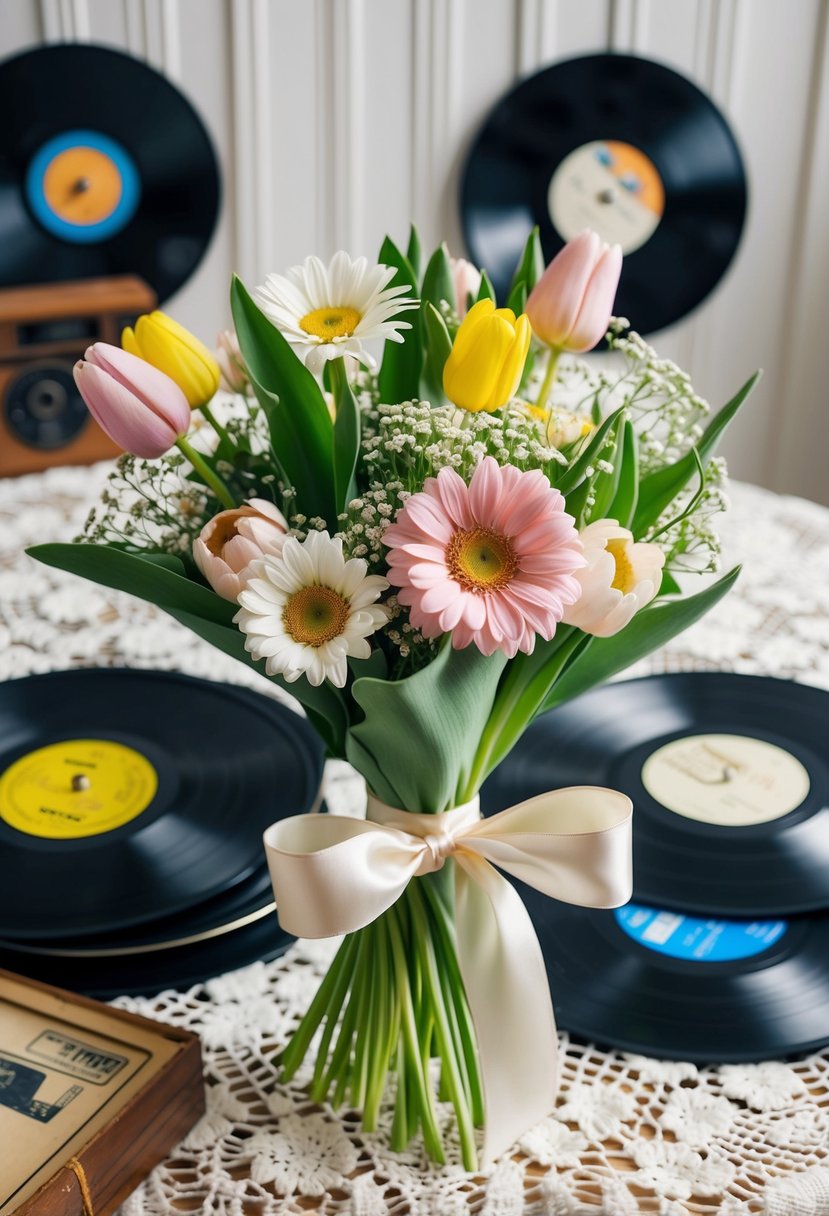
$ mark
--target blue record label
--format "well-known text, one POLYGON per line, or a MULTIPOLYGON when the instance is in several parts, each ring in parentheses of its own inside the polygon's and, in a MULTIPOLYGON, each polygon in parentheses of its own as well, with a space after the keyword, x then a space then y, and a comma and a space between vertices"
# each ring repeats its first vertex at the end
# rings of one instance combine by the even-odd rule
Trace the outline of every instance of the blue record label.
POLYGON ((758 920, 699 918, 635 904, 628 904, 614 912, 617 923, 628 936, 641 945, 657 953, 692 962, 728 962, 753 957, 764 952, 781 939, 789 928, 787 920, 758 920))

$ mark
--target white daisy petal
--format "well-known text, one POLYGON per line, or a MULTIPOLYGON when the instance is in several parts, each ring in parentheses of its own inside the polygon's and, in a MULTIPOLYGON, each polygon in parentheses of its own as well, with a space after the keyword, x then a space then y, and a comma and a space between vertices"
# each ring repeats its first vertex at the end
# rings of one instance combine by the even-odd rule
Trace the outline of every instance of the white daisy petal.
POLYGON ((343 251, 338 251, 327 266, 311 255, 302 265, 291 267, 284 275, 268 274, 263 285, 254 289, 254 298, 264 314, 283 334, 312 373, 320 376, 328 360, 348 355, 373 368, 375 361, 363 348, 363 342, 383 338, 402 341, 400 330, 411 328, 410 322, 398 320, 399 314, 418 305, 418 301, 407 296, 411 286, 389 286, 396 273, 394 268, 383 265, 370 265, 365 258, 352 259, 343 251))
POLYGON ((387 580, 367 573, 367 564, 359 559, 344 559, 341 537, 313 531, 302 541, 289 536, 279 554, 267 554, 256 562, 255 576, 243 591, 244 601, 234 619, 246 636, 245 647, 256 659, 266 659, 266 672, 292 683, 304 675, 314 687, 327 680, 336 687, 343 687, 347 678, 347 656, 365 660, 372 653, 368 639, 387 619, 386 609, 376 601, 389 587, 387 580))

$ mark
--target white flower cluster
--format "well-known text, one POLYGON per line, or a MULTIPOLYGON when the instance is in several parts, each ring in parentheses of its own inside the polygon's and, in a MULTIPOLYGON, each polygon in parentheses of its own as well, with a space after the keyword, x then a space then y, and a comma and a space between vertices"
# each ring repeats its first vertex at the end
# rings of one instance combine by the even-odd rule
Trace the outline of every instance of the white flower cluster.
POLYGON ((675 518, 678 522, 659 535, 659 543, 666 556, 666 568, 675 573, 713 573, 720 570, 722 545, 712 519, 730 506, 727 491, 727 467, 723 458, 712 458, 707 465, 704 487, 694 508, 685 518, 681 518, 696 493, 697 487, 694 483, 671 504, 663 518, 651 529, 654 534, 675 518))
POLYGON ((187 461, 177 452, 172 452, 159 461, 141 459, 129 454, 122 454, 109 476, 99 502, 90 512, 78 541, 165 552, 174 555, 189 555, 193 541, 214 512, 202 487, 185 479, 187 461))

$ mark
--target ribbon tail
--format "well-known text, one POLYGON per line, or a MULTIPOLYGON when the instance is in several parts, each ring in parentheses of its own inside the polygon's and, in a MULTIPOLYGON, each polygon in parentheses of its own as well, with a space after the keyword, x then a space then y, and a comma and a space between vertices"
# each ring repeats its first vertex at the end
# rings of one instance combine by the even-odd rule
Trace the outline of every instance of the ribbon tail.
POLYGON ((526 907, 512 885, 482 857, 466 852, 456 854, 456 926, 460 967, 476 1033, 485 1103, 484 1165, 508 1149, 525 1130, 551 1113, 555 1105, 558 1081, 558 1041, 546 969, 537 935, 526 907))

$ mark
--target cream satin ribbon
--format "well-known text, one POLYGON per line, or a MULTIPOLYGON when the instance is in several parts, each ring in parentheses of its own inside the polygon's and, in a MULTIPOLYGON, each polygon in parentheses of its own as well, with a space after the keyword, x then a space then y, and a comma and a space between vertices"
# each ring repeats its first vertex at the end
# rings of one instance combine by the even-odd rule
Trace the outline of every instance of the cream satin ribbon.
POLYGON ((370 795, 366 821, 333 815, 300 815, 272 825, 263 836, 281 925, 298 937, 319 938, 354 932, 375 920, 400 897, 411 878, 437 871, 450 856, 455 865, 456 928, 459 963, 476 1032, 486 1109, 484 1156, 486 1162, 508 1149, 522 1132, 551 1112, 556 1100, 558 1042, 545 964, 532 921, 518 893, 494 865, 557 900, 603 909, 626 903, 632 890, 630 798, 616 791, 594 787, 573 787, 543 794, 482 820, 477 799, 438 815, 417 814, 390 807, 370 795))

